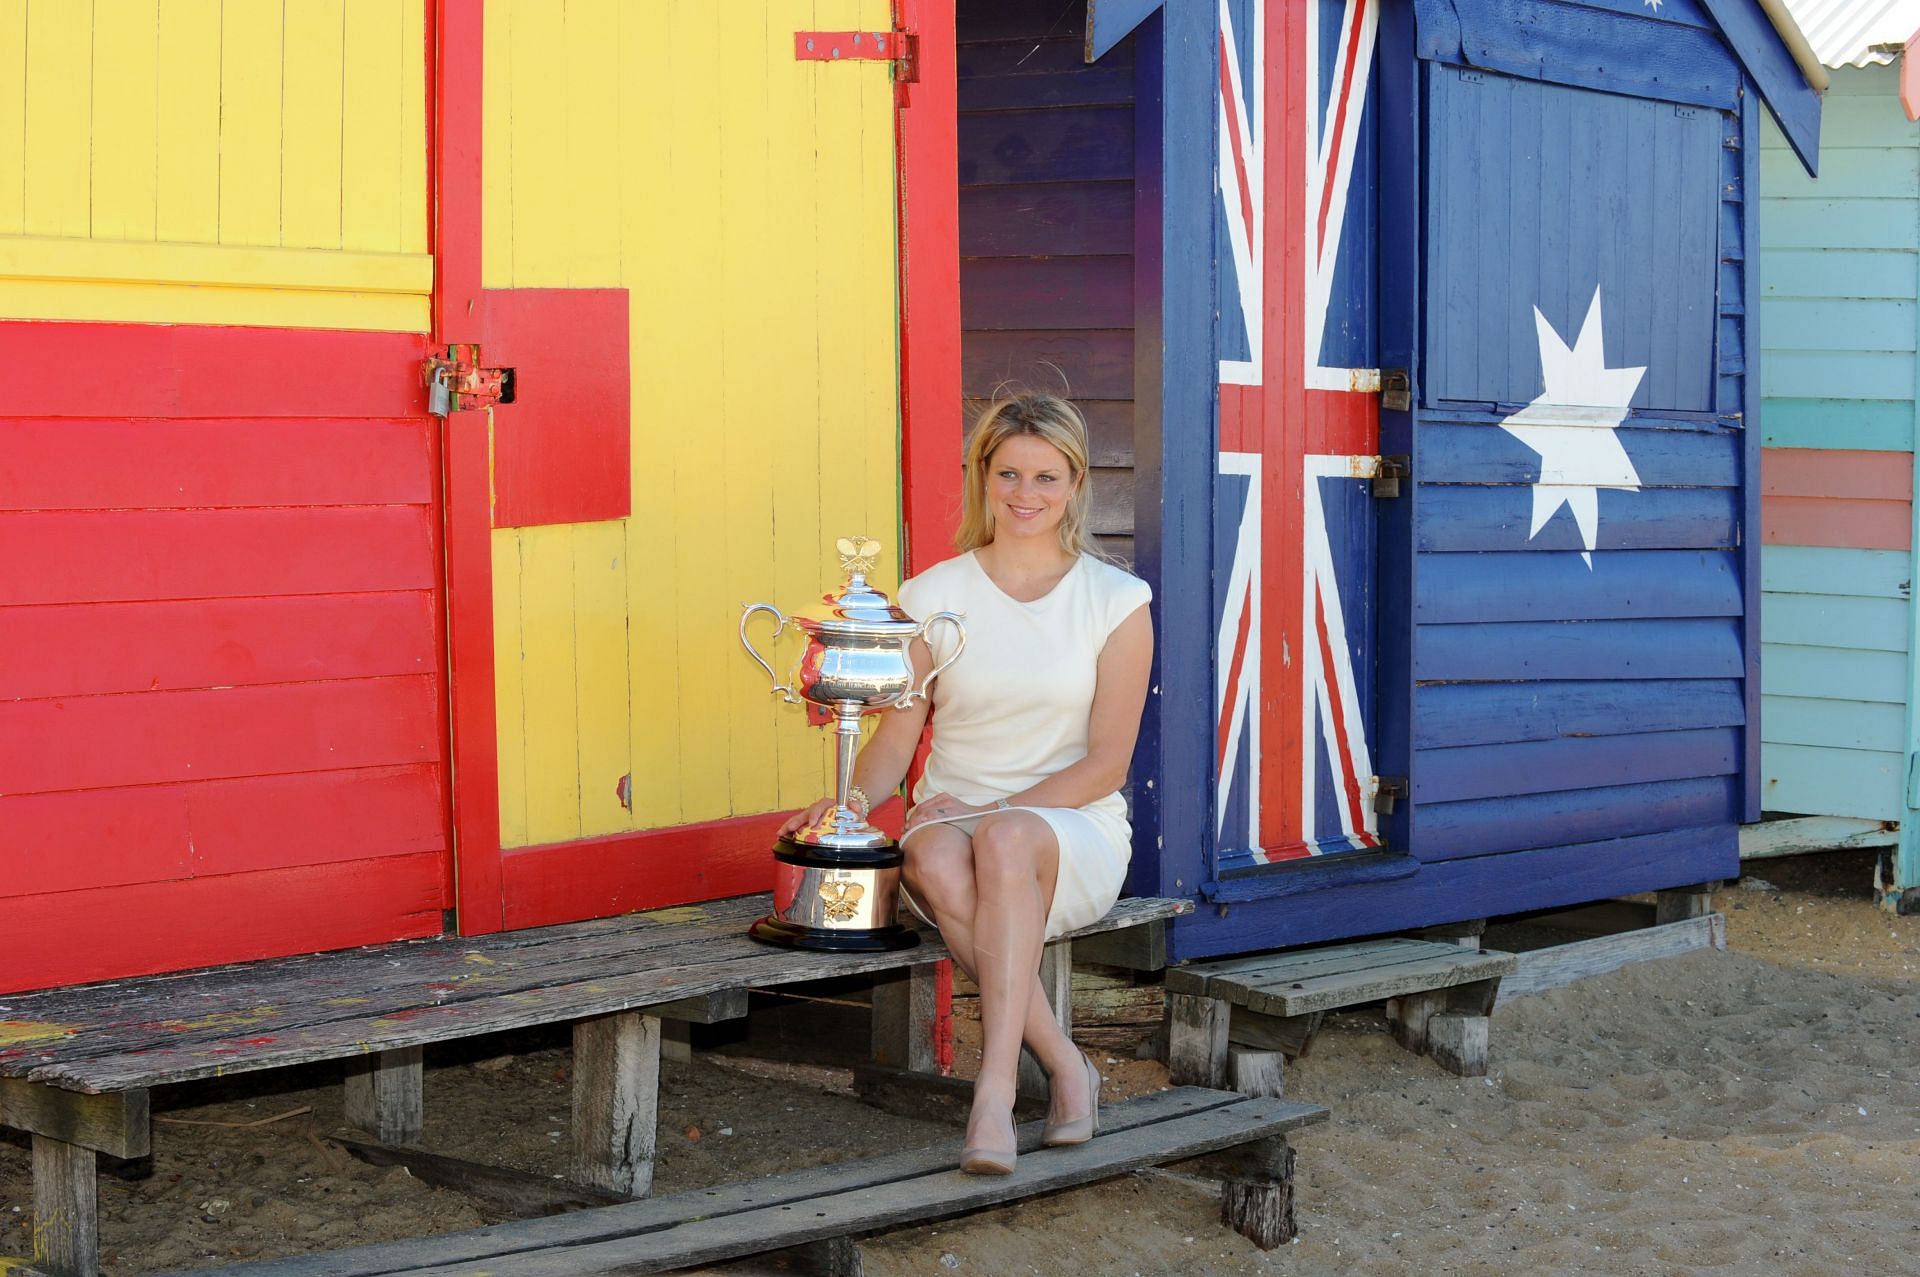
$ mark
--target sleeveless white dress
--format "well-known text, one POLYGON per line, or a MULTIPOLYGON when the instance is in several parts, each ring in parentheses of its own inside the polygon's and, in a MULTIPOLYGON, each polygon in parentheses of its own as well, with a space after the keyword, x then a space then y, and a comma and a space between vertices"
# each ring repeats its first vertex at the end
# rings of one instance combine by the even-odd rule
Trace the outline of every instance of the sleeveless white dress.
MULTIPOLYGON (((909 615, 922 619, 942 610, 963 614, 966 648, 932 688, 933 728, 930 757, 911 798, 917 803, 943 790, 972 805, 986 805, 1020 792, 1086 757, 1098 659, 1115 627, 1152 598, 1147 582, 1090 555, 1083 555, 1048 594, 1030 602, 1017 601, 995 585, 972 551, 933 567, 902 585, 898 599, 909 615)), ((1021 807, 1045 819, 1060 843, 1059 871, 1045 934, 1049 940, 1097 920, 1110 909, 1120 893, 1130 856, 1131 835, 1124 796, 1117 790, 1077 809, 1021 807)), ((952 655, 957 640, 951 627, 940 624, 927 634, 937 664, 952 655)), ((915 914, 932 922, 904 889, 902 895, 915 914)), ((952 820, 969 833, 980 816, 952 820)))

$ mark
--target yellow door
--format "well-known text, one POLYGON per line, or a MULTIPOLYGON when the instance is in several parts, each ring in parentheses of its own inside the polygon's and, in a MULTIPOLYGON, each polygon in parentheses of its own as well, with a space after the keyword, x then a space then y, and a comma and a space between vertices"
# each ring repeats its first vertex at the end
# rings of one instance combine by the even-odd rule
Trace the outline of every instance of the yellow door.
MULTIPOLYGON (((715 822, 802 804, 823 791, 831 766, 824 734, 776 702, 737 644, 743 602, 801 608, 836 582, 835 537, 864 531, 886 544, 881 584, 898 581, 899 466, 894 93, 889 62, 796 60, 796 30, 888 30, 889 0, 664 0, 639 6, 608 0, 490 0, 485 13, 483 281, 486 288, 626 288, 631 336, 631 517, 605 522, 494 529, 493 544, 501 842, 510 851, 715 822)), ((516 911, 512 871, 506 875, 508 925, 602 910, 620 897, 516 911)), ((657 859, 685 853, 670 838, 633 841, 633 855, 657 859)), ((651 881, 675 871, 655 862, 651 881)))

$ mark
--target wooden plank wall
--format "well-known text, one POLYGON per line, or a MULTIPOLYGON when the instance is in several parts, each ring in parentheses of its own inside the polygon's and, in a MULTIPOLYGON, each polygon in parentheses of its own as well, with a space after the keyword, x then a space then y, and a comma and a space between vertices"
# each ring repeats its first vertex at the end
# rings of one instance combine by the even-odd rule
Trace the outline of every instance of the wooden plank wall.
POLYGON ((1606 366, 1647 366, 1619 438, 1639 477, 1636 491, 1599 491, 1596 542, 1588 565, 1581 532, 1563 507, 1531 535, 1542 459, 1495 425, 1508 406, 1449 403, 1422 414, 1416 463, 1414 644, 1414 850, 1425 861, 1617 839, 1603 855, 1628 863, 1634 842, 1691 830, 1695 846, 1730 846, 1738 811, 1746 668, 1739 555, 1742 469, 1738 413, 1736 352, 1713 357, 1727 339, 1716 261, 1726 258, 1737 298, 1741 260, 1738 116, 1439 66, 1430 71, 1433 143, 1429 161, 1428 377, 1467 400, 1524 402, 1541 393, 1535 306, 1571 345, 1597 285, 1604 305, 1606 366), (1615 139, 1587 152, 1563 141, 1568 135, 1615 139))
POLYGON ((424 0, 129 0, 92 4, 0 2, 0 171, 0 314, 38 319, 249 324, 426 331, 433 267, 427 251, 424 0))
POLYGON ((1093 530, 1102 549, 1130 563, 1133 531, 1133 201, 1134 197, 1133 40, 1127 39, 1091 67, 1083 61, 1084 4, 1038 6, 995 0, 964 7, 958 12, 964 414, 968 430, 994 394, 1010 387, 1068 393, 1088 418, 1093 450, 1093 530))
POLYGON ((119 325, 4 324, 0 344, 23 355, 0 424, 0 734, 0 830, 5 830, 0 929, 8 944, 0 991, 438 933, 451 884, 446 808, 437 434, 416 403, 423 339, 406 335, 119 325), (234 386, 232 367, 334 368, 341 382, 234 386), (134 374, 102 385, 70 375, 96 360, 134 374))
POLYGON ((1920 127, 1907 122, 1898 100, 1897 67, 1837 69, 1824 106, 1821 177, 1810 181, 1771 119, 1763 132, 1761 241, 1763 373, 1763 807, 1784 813, 1901 819, 1907 771, 1916 323, 1920 284, 1920 127))
MULTIPOLYGON (((490 0, 486 14, 484 284, 489 288, 626 288, 631 301, 631 519, 495 530, 493 538, 502 845, 523 848, 802 806, 829 783, 828 736, 773 699, 736 637, 743 601, 802 609, 840 580, 833 539, 866 532, 887 547, 875 580, 889 590, 899 578, 899 423, 893 81, 884 61, 796 61, 794 30, 885 30, 892 24, 887 0, 824 0, 802 8, 751 0, 681 0, 642 8, 606 0, 490 0)), ((778 659, 795 658, 789 635, 778 659)))

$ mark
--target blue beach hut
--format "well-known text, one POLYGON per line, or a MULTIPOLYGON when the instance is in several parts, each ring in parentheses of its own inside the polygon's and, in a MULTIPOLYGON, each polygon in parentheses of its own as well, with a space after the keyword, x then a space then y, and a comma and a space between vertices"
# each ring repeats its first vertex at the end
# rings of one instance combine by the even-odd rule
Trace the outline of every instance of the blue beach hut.
POLYGON ((1740 823, 1760 814, 1759 389, 1747 372, 1760 304, 1752 241, 1764 117, 1810 173, 1817 162, 1821 70, 1791 20, 1754 0, 1309 0, 1302 4, 1097 0, 1090 7, 986 4, 959 11, 963 369, 975 394, 1044 362, 1094 392, 1102 531, 1155 587, 1160 652, 1134 773, 1134 892, 1196 899, 1170 940, 1175 959, 1244 952, 1550 907, 1734 876, 1740 823))

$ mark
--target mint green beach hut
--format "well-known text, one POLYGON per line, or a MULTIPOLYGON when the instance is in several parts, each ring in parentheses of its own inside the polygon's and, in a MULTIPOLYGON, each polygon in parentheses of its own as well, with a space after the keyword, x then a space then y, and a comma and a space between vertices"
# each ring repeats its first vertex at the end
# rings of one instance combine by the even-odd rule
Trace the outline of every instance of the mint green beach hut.
POLYGON ((1831 78, 1823 110, 1820 177, 1809 179, 1771 119, 1765 122, 1761 171, 1762 526, 1762 804, 1768 820, 1743 830, 1742 859, 1832 848, 1881 847, 1875 882, 1883 904, 1902 913, 1920 912, 1920 613, 1915 586, 1916 437, 1920 430, 1915 368, 1920 364, 1920 88, 1920 0, 1788 0, 1788 8, 1831 78))

